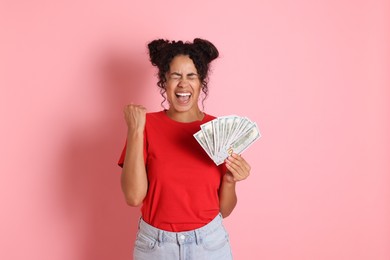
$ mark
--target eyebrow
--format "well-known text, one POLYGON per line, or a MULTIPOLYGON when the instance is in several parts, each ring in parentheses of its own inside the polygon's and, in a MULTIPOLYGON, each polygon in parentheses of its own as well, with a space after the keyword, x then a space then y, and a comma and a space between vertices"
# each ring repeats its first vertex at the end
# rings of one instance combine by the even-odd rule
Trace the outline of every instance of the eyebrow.
MULTIPOLYGON (((172 75, 183 77, 181 76, 183 75, 177 72, 173 72, 169 74, 172 75)), ((187 76, 198 76, 198 74, 193 72, 189 73, 188 72, 187 76)))

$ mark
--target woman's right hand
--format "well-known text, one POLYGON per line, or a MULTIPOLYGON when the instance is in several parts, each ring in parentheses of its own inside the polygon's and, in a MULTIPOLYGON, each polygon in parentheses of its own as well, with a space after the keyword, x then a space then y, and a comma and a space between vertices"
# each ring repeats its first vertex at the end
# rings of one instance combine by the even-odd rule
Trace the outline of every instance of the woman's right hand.
POLYGON ((145 127, 146 117, 146 108, 141 105, 130 104, 124 107, 124 116, 128 127, 128 131, 131 132, 136 132, 138 131, 143 132, 145 127))

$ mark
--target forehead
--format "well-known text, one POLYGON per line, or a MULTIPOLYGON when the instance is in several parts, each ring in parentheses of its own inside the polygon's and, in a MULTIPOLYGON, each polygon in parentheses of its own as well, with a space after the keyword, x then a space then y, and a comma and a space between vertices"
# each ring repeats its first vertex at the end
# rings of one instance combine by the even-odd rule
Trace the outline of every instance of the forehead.
POLYGON ((191 58, 187 55, 179 55, 175 57, 174 57, 171 62, 170 65, 170 72, 177 72, 186 73, 190 72, 195 73, 197 72, 196 68, 191 58))

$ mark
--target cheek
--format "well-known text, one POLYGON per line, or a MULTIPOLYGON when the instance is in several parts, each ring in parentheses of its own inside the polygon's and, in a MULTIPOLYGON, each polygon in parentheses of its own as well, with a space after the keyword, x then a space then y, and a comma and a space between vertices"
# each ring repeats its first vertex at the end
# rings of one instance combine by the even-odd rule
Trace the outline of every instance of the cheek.
POLYGON ((175 89, 173 85, 168 83, 165 85, 165 91, 167 95, 172 95, 174 93, 174 89, 175 89))
POLYGON ((194 93, 200 93, 202 88, 202 84, 199 82, 195 82, 193 85, 193 89, 194 93))
POLYGON ((175 95, 172 91, 168 91, 167 89, 166 94, 167 100, 169 101, 174 100, 172 99, 176 96, 175 95))

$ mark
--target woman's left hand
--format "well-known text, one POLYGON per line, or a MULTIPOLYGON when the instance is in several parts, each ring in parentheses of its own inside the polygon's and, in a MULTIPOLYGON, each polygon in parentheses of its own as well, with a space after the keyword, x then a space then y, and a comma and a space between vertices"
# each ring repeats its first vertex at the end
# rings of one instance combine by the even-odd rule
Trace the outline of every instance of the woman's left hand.
POLYGON ((240 181, 245 179, 249 176, 251 168, 249 164, 246 161, 241 155, 235 154, 234 153, 225 160, 227 169, 228 170, 225 176, 226 180, 229 182, 235 182, 240 181))

